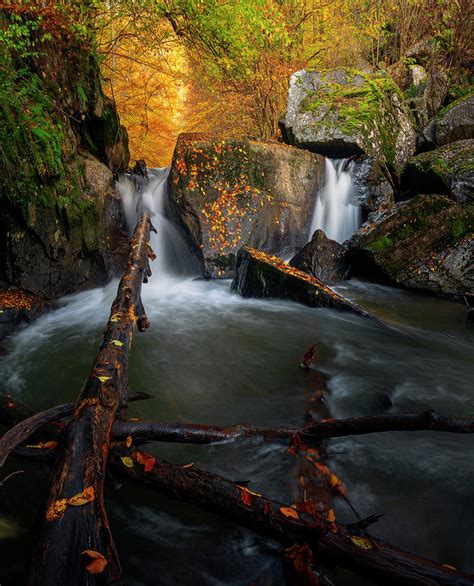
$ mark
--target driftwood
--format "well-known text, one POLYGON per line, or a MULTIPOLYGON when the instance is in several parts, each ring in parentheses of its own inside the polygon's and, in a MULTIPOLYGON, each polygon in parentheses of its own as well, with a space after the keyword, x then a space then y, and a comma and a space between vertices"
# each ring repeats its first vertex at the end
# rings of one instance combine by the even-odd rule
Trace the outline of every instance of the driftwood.
POLYGON ((96 575, 86 569, 88 558, 81 553, 87 550, 97 552, 104 560, 99 582, 109 582, 120 578, 121 569, 109 527, 103 497, 103 487, 112 426, 117 414, 126 404, 128 385, 128 364, 129 350, 137 317, 137 308, 141 308, 140 296, 143 279, 149 272, 148 258, 151 253, 149 238, 151 224, 148 211, 144 211, 140 216, 132 239, 127 266, 119 284, 117 295, 112 305, 111 312, 98 353, 76 403, 72 418, 61 434, 57 458, 53 471, 43 530, 33 560, 30 576, 30 584, 49 586, 62 583, 71 586, 97 583, 96 575))
MULTIPOLYGON (((36 431, 43 428, 49 424, 71 415, 74 410, 74 403, 60 405, 45 411, 32 415, 18 423, 0 438, 0 467, 2 467, 6 459, 11 452, 28 438, 34 435, 36 431)), ((128 396, 127 401, 134 401, 151 398, 151 395, 144 393, 138 393, 128 396)), ((15 405, 10 397, 0 397, 1 405, 15 405)), ((11 407, 7 407, 6 414, 14 412, 11 407)), ((0 414, 0 424, 4 422, 0 414)))
MULTIPOLYGON (((288 506, 266 498, 245 487, 241 487, 217 475, 194 468, 179 466, 159 461, 152 456, 123 443, 112 446, 109 463, 114 474, 121 478, 190 503, 233 519, 239 523, 278 540, 290 548, 295 544, 307 544, 315 556, 385 584, 441 584, 472 585, 473 577, 458 571, 412 554, 379 540, 366 536, 363 529, 378 519, 372 518, 346 527, 328 522, 320 516, 312 516, 288 506)), ((57 449, 35 448, 20 448, 14 453, 35 461, 50 461, 56 455, 57 449)), ((5 424, 8 419, 19 420, 26 411, 20 404, 8 409, 8 417, 4 416, 5 408, 0 402, 0 421, 5 424)), ((321 575, 321 584, 327 584, 327 577, 321 575)))

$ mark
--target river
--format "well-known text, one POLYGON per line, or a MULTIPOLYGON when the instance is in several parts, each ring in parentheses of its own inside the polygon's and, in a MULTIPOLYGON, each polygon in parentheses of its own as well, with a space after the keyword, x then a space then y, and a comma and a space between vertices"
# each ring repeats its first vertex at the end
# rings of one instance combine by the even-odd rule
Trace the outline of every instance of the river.
MULTIPOLYGON (((382 413, 387 407, 387 394, 395 411, 433 409, 447 414, 474 416, 473 329, 466 327, 464 306, 398 290, 351 280, 337 289, 388 322, 388 328, 358 316, 325 309, 312 309, 289 302, 270 300, 246 300, 230 292, 230 281, 176 280, 158 277, 143 287, 143 301, 152 324, 147 333, 135 335, 130 364, 130 390, 152 392, 154 399, 130 405, 128 416, 219 424, 243 422, 268 426, 301 426, 311 392, 311 381, 298 365, 307 349, 316 342, 320 356, 319 368, 329 376, 329 406, 334 417, 382 413)), ((361 515, 384 512, 384 517, 372 528, 373 534, 415 552, 466 570, 474 570, 473 544, 474 508, 472 485, 474 476, 473 437, 431 432, 399 432, 329 440, 330 466, 347 485, 349 497, 361 515)), ((107 489, 108 512, 128 585, 212 585, 283 584, 278 545, 229 521, 187 505, 125 484, 120 490, 107 489)), ((38 410, 75 399, 93 360, 118 282, 62 299, 60 309, 45 315, 25 329, 5 340, 0 361, 3 387, 17 399, 38 410)), ((234 480, 251 479, 250 489, 290 503, 295 461, 282 446, 252 440, 210 446, 163 444, 146 447, 156 455, 177 463, 191 463, 234 480)), ((0 489, 2 504, 0 520, 1 586, 22 583, 43 509, 49 475, 44 466, 10 459, 3 472, 24 469, 0 489)), ((335 505, 338 522, 354 521, 354 517, 343 501, 335 505)), ((361 579, 342 573, 337 584, 368 584, 361 579)))

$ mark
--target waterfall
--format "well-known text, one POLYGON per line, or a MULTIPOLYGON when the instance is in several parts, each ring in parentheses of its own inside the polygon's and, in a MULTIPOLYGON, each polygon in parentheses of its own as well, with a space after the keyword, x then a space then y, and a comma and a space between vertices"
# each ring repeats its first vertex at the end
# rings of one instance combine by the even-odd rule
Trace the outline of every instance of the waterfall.
POLYGON ((353 162, 346 159, 339 159, 333 160, 325 158, 325 183, 322 189, 318 192, 316 204, 313 215, 309 237, 311 238, 315 230, 322 229, 327 237, 340 243, 350 238, 360 225, 360 206, 355 196, 355 190, 351 175, 353 162))
POLYGON ((152 270, 154 275, 165 276, 194 276, 200 273, 192 257, 186 240, 182 233, 173 223, 170 217, 168 201, 168 178, 170 167, 148 169, 148 179, 135 174, 126 174, 121 176, 117 182, 117 187, 120 194, 129 233, 131 235, 135 227, 139 210, 145 207, 151 212, 153 224, 158 233, 151 232, 150 237, 151 246, 157 257, 153 264, 152 270))

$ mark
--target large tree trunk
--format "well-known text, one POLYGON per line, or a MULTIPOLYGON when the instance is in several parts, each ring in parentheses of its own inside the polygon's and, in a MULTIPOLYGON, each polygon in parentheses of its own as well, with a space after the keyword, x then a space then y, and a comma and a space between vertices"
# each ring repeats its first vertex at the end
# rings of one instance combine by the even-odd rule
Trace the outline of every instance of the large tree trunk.
POLYGON ((121 573, 120 566, 106 515, 103 492, 105 472, 112 426, 118 411, 127 404, 129 350, 138 313, 143 320, 143 311, 140 299, 142 282, 149 272, 148 258, 151 253, 149 238, 151 224, 148 212, 142 212, 132 239, 128 263, 119 285, 99 351, 76 403, 72 418, 61 435, 56 462, 53 470, 44 526, 33 560, 30 577, 30 584, 46 586, 65 583, 69 586, 104 583, 119 579, 121 573), (87 550, 97 552, 105 559, 101 573, 95 574, 85 568, 92 559, 82 552, 87 550))

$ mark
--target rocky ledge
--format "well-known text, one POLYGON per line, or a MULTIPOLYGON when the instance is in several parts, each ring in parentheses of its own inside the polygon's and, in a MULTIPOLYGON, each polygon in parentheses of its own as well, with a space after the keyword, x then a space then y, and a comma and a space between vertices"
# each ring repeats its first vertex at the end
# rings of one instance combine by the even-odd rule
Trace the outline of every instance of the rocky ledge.
POLYGON ((328 307, 351 312, 370 317, 370 315, 351 301, 341 296, 318 279, 289 265, 280 258, 266 254, 259 250, 248 247, 244 247, 238 252, 235 275, 232 285, 232 289, 245 297, 255 297, 259 298, 268 297, 295 301, 311 307, 328 307))

